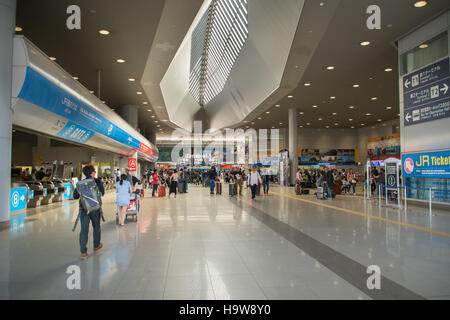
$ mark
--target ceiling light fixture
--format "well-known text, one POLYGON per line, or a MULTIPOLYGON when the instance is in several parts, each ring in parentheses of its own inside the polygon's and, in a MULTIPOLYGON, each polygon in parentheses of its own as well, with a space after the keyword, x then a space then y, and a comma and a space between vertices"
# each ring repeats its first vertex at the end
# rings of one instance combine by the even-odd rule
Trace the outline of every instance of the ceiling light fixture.
POLYGON ((133 82, 136 80, 133 78, 129 78, 128 81, 133 82))
POLYGON ((387 68, 383 71, 388 72, 390 72, 394 70, 391 68, 387 68))
POLYGON ((426 6, 428 4, 427 1, 419 1, 415 2, 414 6, 417 8, 420 8, 426 6))
POLYGON ((294 97, 295 96, 289 95, 288 98, 290 99, 294 97))
POLYGON ((277 108, 281 106, 282 105, 277 104, 277 105, 274 106, 277 107, 277 108))
POLYGON ((22 28, 18 26, 16 26, 14 30, 17 32, 19 32, 23 31, 23 28, 22 28))
POLYGON ((318 121, 322 121, 323 119, 322 118, 318 118, 318 121))
POLYGON ((121 63, 125 63, 125 60, 124 59, 120 59, 120 58, 116 60, 116 62, 121 63))
POLYGON ((318 108, 318 105, 314 105, 311 107, 315 108, 318 108))
POLYGON ((270 111, 267 111, 266 114, 270 114, 270 111))
POLYGON ((152 112, 152 110, 150 109, 146 110, 149 112, 152 112))
POLYGON ((366 46, 370 45, 370 42, 368 41, 364 41, 359 44, 362 46, 366 46))
POLYGON ((49 57, 50 60, 55 61, 57 59, 54 57, 49 57))
POLYGON ((350 118, 350 119, 347 120, 351 122, 354 120, 350 118))
POLYGON ((76 76, 73 76, 74 81, 75 80, 78 80, 80 78, 76 76))
POLYGON ((261 120, 262 120, 262 117, 259 117, 256 119, 261 120))
POLYGON ((376 121, 381 122, 382 122, 382 119, 379 119, 376 121))
POLYGON ((307 87, 311 86, 311 83, 305 83, 304 86, 307 87))
POLYGON ((145 101, 144 100, 143 105, 148 105, 148 102, 145 101))
POLYGON ((389 106, 385 108, 388 110, 391 110, 393 108, 389 106))
POLYGON ((331 114, 334 116, 336 116, 338 114, 335 112, 331 114))
POLYGON ((349 106, 349 109, 355 109, 355 107, 353 106, 349 106))
POLYGON ((105 29, 102 29, 98 31, 101 35, 109 35, 110 33, 111 32, 105 29))
POLYGON ((135 92, 139 95, 142 95, 142 92, 140 91, 135 92))
POLYGON ((418 47, 421 49, 425 49, 429 47, 429 45, 427 44, 423 44, 418 47))
POLYGON ((331 96, 330 99, 333 100, 337 98, 335 96, 331 96))
POLYGON ((303 115, 304 115, 304 112, 303 111, 298 114, 303 115))
POLYGON ((333 70, 336 68, 333 66, 329 66, 328 65, 327 70, 333 70))
POLYGON ((371 113, 366 113, 366 116, 371 116, 371 113))
POLYGON ((354 83, 353 88, 358 88, 361 86, 359 84, 355 84, 354 83))
POLYGON ((376 97, 372 97, 371 100, 375 101, 375 100, 379 99, 376 97))
POLYGON ((88 91, 92 94, 94 94, 94 91, 92 90, 88 91))

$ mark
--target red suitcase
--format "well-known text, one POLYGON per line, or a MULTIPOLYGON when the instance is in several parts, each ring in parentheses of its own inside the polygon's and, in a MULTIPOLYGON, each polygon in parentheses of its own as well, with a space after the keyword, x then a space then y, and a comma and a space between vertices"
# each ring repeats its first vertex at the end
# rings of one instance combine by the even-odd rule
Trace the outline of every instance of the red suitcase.
POLYGON ((217 182, 216 180, 215 184, 216 194, 221 195, 222 193, 222 184, 221 182, 217 182))
POLYGON ((159 186, 158 189, 158 196, 161 197, 165 197, 166 195, 166 186, 159 186))

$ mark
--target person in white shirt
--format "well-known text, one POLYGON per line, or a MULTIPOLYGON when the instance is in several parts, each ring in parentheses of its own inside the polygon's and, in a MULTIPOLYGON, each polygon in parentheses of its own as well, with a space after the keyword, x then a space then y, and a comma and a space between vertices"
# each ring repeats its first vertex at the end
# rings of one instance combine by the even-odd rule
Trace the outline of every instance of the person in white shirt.
POLYGON ((252 172, 249 173, 248 178, 248 184, 251 188, 252 195, 252 199, 255 199, 258 184, 262 184, 262 180, 260 174, 257 172, 256 167, 253 167, 252 172))

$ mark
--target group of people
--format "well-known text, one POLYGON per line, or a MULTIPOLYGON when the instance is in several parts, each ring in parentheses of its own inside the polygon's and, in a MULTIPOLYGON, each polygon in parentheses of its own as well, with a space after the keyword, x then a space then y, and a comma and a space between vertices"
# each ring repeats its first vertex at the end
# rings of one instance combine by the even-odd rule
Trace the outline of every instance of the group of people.
POLYGON ((352 168, 347 172, 343 169, 339 170, 326 167, 322 170, 314 171, 299 169, 296 176, 297 183, 303 188, 325 187, 325 191, 327 194, 328 198, 332 198, 332 194, 347 194, 351 193, 356 196, 356 186, 358 181, 355 173, 354 173, 352 168))
POLYGON ((24 181, 44 181, 51 180, 53 177, 53 173, 51 169, 46 169, 46 170, 42 167, 38 170, 34 168, 32 170, 30 174, 30 172, 28 168, 27 168, 21 172, 21 180, 24 181))

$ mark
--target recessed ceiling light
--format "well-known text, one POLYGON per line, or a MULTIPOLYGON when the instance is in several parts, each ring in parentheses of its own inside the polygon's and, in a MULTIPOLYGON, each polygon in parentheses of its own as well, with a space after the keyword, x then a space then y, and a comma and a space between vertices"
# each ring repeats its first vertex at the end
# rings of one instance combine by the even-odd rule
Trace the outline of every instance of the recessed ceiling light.
POLYGON ((361 126, 365 126, 366 125, 362 123, 361 126))
POLYGON ((133 78, 129 78, 128 81, 133 82, 136 80, 133 78))
POLYGON ((256 119, 261 120, 262 120, 262 117, 259 117, 256 119))
POLYGON ((304 115, 304 112, 301 112, 298 114, 303 115, 304 115))
POLYGON ((256 123, 254 122, 250 123, 253 125, 256 123))
POLYGON ((425 49, 429 47, 429 45, 427 44, 423 44, 418 47, 421 49, 425 49))
POLYGON ((328 65, 327 70, 333 70, 336 68, 333 66, 329 66, 328 65))
POLYGON ((308 126, 310 126, 310 123, 305 124, 308 126))
POLYGON ((419 1, 415 2, 414 6, 417 8, 419 8, 423 7, 427 5, 427 1, 419 1))
POLYGON ((329 127, 331 126, 326 126, 327 129, 331 128, 329 127))
POLYGON ((151 116, 151 118, 155 118, 155 116, 151 116))
POLYGON ((303 128, 305 126, 299 126, 299 128, 303 128))
POLYGON ((371 113, 366 113, 366 116, 371 116, 371 113))
POLYGON ((14 30, 17 32, 19 32, 23 31, 23 28, 22 28, 18 26, 16 26, 14 30))
POLYGON ((333 100, 337 98, 335 96, 331 96, 331 97, 329 98, 333 100))
POLYGON ((76 80, 80 79, 76 76, 73 76, 74 81, 75 80, 76 80))
POLYGON ((318 107, 318 105, 314 105, 311 107, 316 108, 318 107))
POLYGON ((334 116, 336 116, 338 114, 335 112, 331 114, 334 116))
POLYGON ((350 122, 354 120, 350 118, 350 119, 347 120, 350 121, 350 122))
POLYGON ((92 90, 88 91, 92 94, 94 94, 94 91, 92 90))
POLYGON ((157 125, 158 129, 160 126, 161 125, 157 125))
POLYGON ((154 122, 157 123, 159 122, 155 120, 154 122))
POLYGON ((152 110, 150 109, 146 110, 149 112, 152 112, 152 110))
POLYGON ((394 69, 390 68, 387 68, 383 71, 388 72, 390 72, 394 69))
POLYGON ((354 109, 356 107, 353 106, 349 106, 349 109, 354 109))
POLYGON ((281 122, 278 124, 283 125, 283 123, 281 122))
POLYGON ((370 42, 368 41, 364 41, 359 44, 362 46, 366 46, 370 45, 370 42))
POLYGON ((57 59, 54 57, 49 57, 50 60, 55 61, 57 59))
POLYGON ((351 125, 351 129, 354 129, 356 127, 352 126, 351 125))
POLYGON ((143 105, 148 105, 148 102, 145 101, 141 103, 143 103, 143 105))
POLYGON ((267 111, 266 114, 270 114, 270 111, 267 111))
POLYGON ((379 99, 376 97, 372 97, 371 100, 375 101, 375 100, 379 99))
POLYGON ((111 32, 105 29, 102 29, 98 31, 100 34, 105 35, 109 35, 110 33, 111 32))
POLYGON ((277 108, 281 106, 282 105, 277 104, 277 105, 274 106, 277 107, 277 108))
POLYGON ((120 58, 115 61, 119 63, 123 63, 126 61, 124 59, 120 59, 120 58))
POLYGON ((381 122, 382 122, 382 119, 379 119, 376 121, 381 122))
POLYGON ((142 95, 142 92, 139 91, 135 93, 139 94, 137 95, 142 95))
POLYGON ((385 108, 388 110, 391 110, 393 108, 389 106, 385 108))
POLYGON ((336 126, 337 126, 340 124, 338 123, 333 124, 336 126))
POLYGON ((323 119, 322 118, 318 118, 318 121, 322 121, 323 119))
POLYGON ((275 126, 272 126, 272 129, 275 129, 275 126))
POLYGON ((303 85, 307 87, 311 86, 311 83, 306 83, 303 85))
POLYGON ((102 103, 106 104, 106 101, 103 100, 102 103))
POLYGON ((358 88, 361 86, 359 84, 355 84, 354 83, 353 88, 358 88))
POLYGON ((295 96, 289 95, 288 98, 290 99, 294 97, 295 96))

